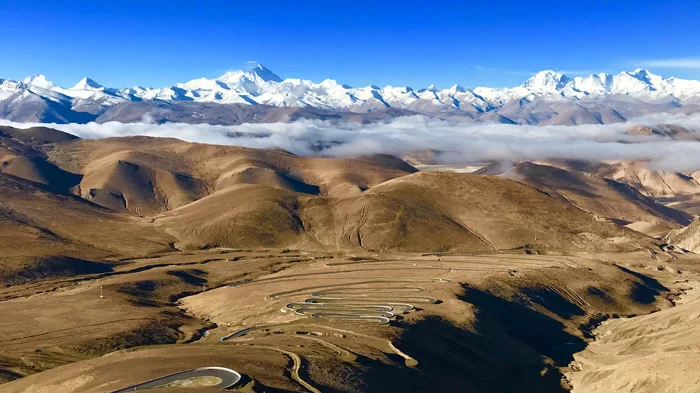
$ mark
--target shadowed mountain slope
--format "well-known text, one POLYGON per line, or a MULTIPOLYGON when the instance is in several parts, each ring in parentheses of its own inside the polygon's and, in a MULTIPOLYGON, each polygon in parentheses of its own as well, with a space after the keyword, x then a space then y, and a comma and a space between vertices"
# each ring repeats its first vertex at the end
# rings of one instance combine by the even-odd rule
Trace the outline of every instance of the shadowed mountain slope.
MULTIPOLYGON (((155 223, 150 226, 161 245, 173 234, 177 247, 258 247, 427 251, 480 251, 531 246, 614 249, 625 249, 651 246, 651 239, 596 218, 580 209, 624 223, 642 219, 655 220, 670 227, 686 218, 680 213, 654 206, 633 190, 617 190, 615 185, 601 180, 587 181, 583 176, 558 169, 530 164, 519 169, 536 188, 549 188, 548 194, 509 179, 456 173, 420 172, 400 159, 384 155, 343 159, 300 157, 284 151, 189 143, 170 138, 132 137, 91 140, 60 138, 58 143, 28 145, 19 138, 5 139, 22 147, 14 149, 15 160, 36 160, 54 171, 13 170, 12 174, 57 192, 48 196, 71 202, 65 209, 77 209, 76 217, 105 215, 116 224, 144 222, 140 217, 149 217, 155 223)), ((90 225, 67 222, 62 230, 87 230, 90 225)), ((106 222, 107 218, 85 219, 89 222, 106 222)), ((97 243, 109 250, 111 240, 97 243)), ((22 201, 15 201, 9 207, 23 206, 22 201)))
POLYGON ((130 255, 142 255, 170 249, 171 236, 156 230, 146 220, 118 214, 72 195, 57 194, 45 188, 10 175, 0 173, 0 240, 4 250, 0 256, 0 264, 5 271, 22 268, 25 264, 37 262, 37 258, 62 257, 97 259, 109 256, 130 255))
POLYGON ((298 192, 328 196, 359 192, 389 179, 416 171, 413 167, 394 157, 380 156, 352 159, 336 159, 304 158, 279 150, 263 150, 229 146, 193 144, 174 139, 138 137, 80 140, 73 143, 57 146, 50 152, 51 160, 84 175, 80 187, 82 196, 111 209, 126 210, 142 215, 147 215, 174 209, 214 192, 238 184, 256 184, 298 192))
MULTIPOLYGON (((557 199, 571 203, 577 207, 596 216, 589 225, 593 226, 596 220, 612 220, 622 225, 629 225, 633 228, 649 234, 659 234, 688 224, 692 219, 689 214, 663 205, 648 196, 642 194, 630 185, 599 176, 594 170, 580 166, 576 168, 584 171, 565 169, 551 165, 528 162, 521 162, 510 168, 504 168, 507 176, 532 186, 547 193, 557 199)), ((491 164, 476 173, 503 174, 504 170, 500 164, 491 164)))
POLYGON ((523 184, 508 179, 455 173, 421 172, 387 181, 359 194, 336 198, 323 198, 257 185, 234 186, 215 193, 196 202, 156 218, 156 223, 164 226, 189 246, 264 247, 326 247, 337 248, 359 247, 375 250, 449 250, 478 251, 516 248, 531 244, 542 244, 559 247, 627 248, 642 244, 650 245, 650 239, 633 231, 625 230, 610 222, 592 222, 591 216, 565 201, 558 200, 523 184), (616 243, 604 239, 617 237, 627 238, 626 242, 616 243))

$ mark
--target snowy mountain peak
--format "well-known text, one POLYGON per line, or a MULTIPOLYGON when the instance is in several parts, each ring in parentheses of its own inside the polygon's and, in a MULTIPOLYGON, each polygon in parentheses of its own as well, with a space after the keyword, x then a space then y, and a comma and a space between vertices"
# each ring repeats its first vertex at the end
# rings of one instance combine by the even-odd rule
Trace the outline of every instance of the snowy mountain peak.
POLYGON ((537 73, 527 80, 522 86, 532 90, 535 92, 553 92, 562 89, 570 79, 566 75, 550 70, 545 70, 537 73))
POLYGON ((46 89, 50 89, 55 86, 52 82, 47 79, 45 75, 41 74, 37 74, 26 77, 22 82, 26 85, 29 86, 34 86, 46 89))
POLYGON ((71 88, 68 90, 97 90, 104 89, 104 86, 103 86, 89 77, 85 77, 82 79, 75 85, 71 88))
MULTIPOLYGON (((245 90, 257 90, 258 85, 264 85, 270 83, 277 83, 282 82, 282 79, 272 71, 260 64, 255 67, 247 71, 229 71, 217 78, 216 80, 230 86, 239 85, 243 85, 245 90), (256 85, 254 89, 252 85, 256 85)), ((203 77, 200 81, 205 81, 203 77)))
POLYGON ((246 73, 252 74, 256 76, 263 81, 268 82, 280 82, 283 80, 279 76, 261 64, 258 65, 246 73))
POLYGON ((631 72, 629 72, 629 74, 633 75, 648 76, 646 75, 656 76, 656 75, 651 73, 651 72, 646 69, 640 68, 638 68, 631 72))
POLYGON ((35 100, 37 96, 61 105, 71 105, 70 108, 98 107, 104 110, 115 104, 148 100, 251 105, 261 104, 278 107, 304 107, 308 106, 337 111, 368 112, 390 108, 404 109, 420 113, 450 112, 457 113, 474 112, 470 117, 503 109, 506 114, 532 104, 547 106, 552 102, 562 106, 566 100, 576 101, 577 105, 592 105, 609 95, 633 97, 636 102, 658 102, 665 99, 674 108, 687 103, 696 105, 700 100, 700 81, 661 77, 643 69, 615 74, 601 73, 571 78, 561 73, 549 70, 536 73, 521 85, 510 88, 492 88, 486 87, 466 88, 456 85, 446 89, 440 89, 434 86, 418 90, 405 86, 370 86, 354 88, 332 79, 316 82, 299 78, 282 79, 262 64, 249 69, 228 72, 215 79, 201 78, 160 88, 113 89, 104 87, 90 78, 84 78, 69 90, 56 86, 40 74, 27 78, 22 82, 0 79, 0 102, 11 97, 25 97, 35 100))
MULTIPOLYGON (((216 79, 218 81, 220 81, 226 83, 237 83, 244 75, 245 77, 245 72, 237 70, 238 71, 231 71, 227 72, 216 79)), ((199 78, 201 79, 191 81, 191 82, 209 80, 205 78, 199 78)))
POLYGON ((661 76, 653 74, 647 70, 639 68, 628 74, 632 76, 647 84, 654 86, 662 83, 663 79, 661 76))

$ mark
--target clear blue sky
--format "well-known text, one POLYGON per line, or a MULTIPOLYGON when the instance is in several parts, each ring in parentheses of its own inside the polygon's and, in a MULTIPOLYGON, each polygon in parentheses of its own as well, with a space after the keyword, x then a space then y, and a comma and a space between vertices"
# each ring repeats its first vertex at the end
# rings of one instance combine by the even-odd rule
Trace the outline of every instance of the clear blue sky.
POLYGON ((692 1, 468 1, 426 1, 421 4, 404 1, 251 1, 89 1, 15 1, 1 2, 0 37, 0 77, 17 79, 33 73, 43 73, 59 85, 72 85, 83 76, 90 76, 105 85, 119 87, 138 85, 159 87, 204 76, 213 78, 227 71, 244 67, 246 61, 258 61, 282 76, 316 80, 331 78, 356 86, 375 84, 447 87, 456 83, 466 86, 512 86, 521 83, 531 73, 545 68, 573 72, 618 72, 644 66, 661 75, 700 79, 700 7, 692 1))

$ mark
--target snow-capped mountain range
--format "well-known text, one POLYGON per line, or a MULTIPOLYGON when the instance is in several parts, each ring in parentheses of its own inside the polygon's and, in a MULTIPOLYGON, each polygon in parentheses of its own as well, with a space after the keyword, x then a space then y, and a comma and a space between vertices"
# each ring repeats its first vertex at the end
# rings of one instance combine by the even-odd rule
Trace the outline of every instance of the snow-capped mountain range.
MULTIPOLYGON (((30 76, 21 81, 0 79, 0 117, 21 121, 72 122, 122 120, 124 110, 130 114, 137 108, 167 108, 168 103, 193 103, 178 106, 179 110, 196 112, 197 104, 235 104, 238 111, 242 105, 259 105, 288 108, 314 108, 322 111, 364 114, 393 108, 404 112, 506 122, 546 123, 563 116, 567 123, 619 121, 640 111, 669 111, 700 102, 700 81, 661 77, 643 69, 615 74, 596 74, 574 78, 552 71, 541 71, 525 81, 522 85, 511 88, 491 88, 487 87, 465 88, 457 85, 442 90, 431 87, 418 90, 408 87, 378 86, 352 87, 327 79, 319 83, 296 78, 283 79, 261 64, 251 70, 229 72, 215 79, 200 78, 162 88, 108 88, 89 78, 84 78, 71 88, 58 87, 42 75, 30 76), (115 117, 114 112, 123 113, 115 117)), ((185 117, 199 118, 203 122, 210 122, 206 114, 200 111, 195 114, 180 113, 185 117)), ((218 123, 231 123, 219 119, 218 123)), ((218 113, 226 110, 218 107, 218 113)))

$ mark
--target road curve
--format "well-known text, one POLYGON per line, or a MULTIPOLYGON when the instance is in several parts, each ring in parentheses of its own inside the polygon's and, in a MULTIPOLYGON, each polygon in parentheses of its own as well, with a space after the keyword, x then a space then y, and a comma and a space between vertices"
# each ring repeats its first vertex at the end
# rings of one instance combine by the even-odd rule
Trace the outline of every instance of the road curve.
POLYGON ((252 326, 254 327, 245 328, 228 335, 220 338, 219 341, 222 342, 229 340, 229 339, 241 337, 256 329, 258 327, 252 326))
POLYGON ((203 367, 190 370, 182 371, 133 385, 111 392, 116 393, 128 392, 151 389, 161 387, 181 381, 195 378, 212 377, 217 378, 221 381, 218 384, 208 387, 224 389, 232 387, 238 383, 242 377, 238 372, 227 368, 219 367, 203 367))
POLYGON ((321 318, 340 319, 360 321, 376 321, 380 325, 385 325, 390 323, 390 319, 384 316, 372 315, 346 314, 347 313, 315 313, 310 316, 313 318, 321 318))
POLYGON ((306 309, 319 308, 336 308, 351 309, 357 311, 389 311, 387 312, 394 311, 392 307, 384 305, 367 303, 347 304, 332 303, 330 304, 314 302, 296 302, 294 303, 289 303, 284 307, 288 310, 297 310, 302 308, 306 309))
POLYGON ((440 301, 436 298, 428 296, 418 296, 413 293, 425 292, 425 288, 406 286, 404 287, 382 287, 378 288, 356 287, 334 287, 312 292, 311 297, 301 302, 288 303, 283 310, 293 311, 297 314, 310 316, 314 318, 342 319, 360 321, 374 321, 381 325, 390 323, 396 312, 406 313, 416 308, 413 304, 434 304, 440 301))
POLYGON ((333 313, 342 313, 358 315, 367 315, 367 314, 384 316, 391 319, 394 315, 392 312, 373 309, 362 309, 354 308, 350 309, 339 307, 327 307, 303 307, 295 309, 295 313, 302 315, 315 314, 322 314, 326 312, 333 313))

